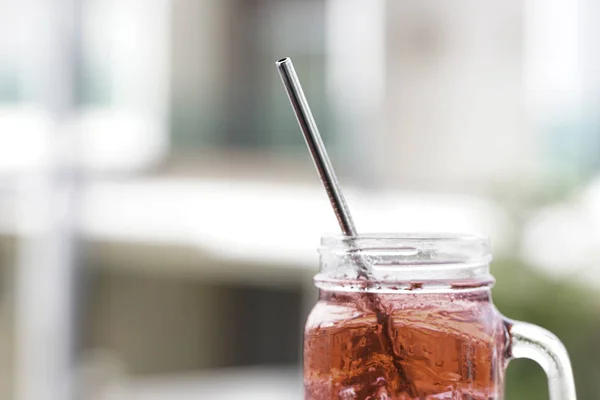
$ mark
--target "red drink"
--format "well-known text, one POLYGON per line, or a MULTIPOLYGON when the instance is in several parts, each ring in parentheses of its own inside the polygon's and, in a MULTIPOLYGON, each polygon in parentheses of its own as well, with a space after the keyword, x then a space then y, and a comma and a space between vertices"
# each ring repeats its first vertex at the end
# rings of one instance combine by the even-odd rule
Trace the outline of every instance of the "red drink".
POLYGON ((502 398, 502 379, 504 363, 504 346, 506 331, 501 317, 490 301, 488 287, 482 290, 454 293, 377 294, 387 315, 391 317, 390 332, 394 348, 393 355, 386 349, 384 333, 377 322, 376 313, 369 308, 365 293, 339 293, 322 291, 320 300, 308 319, 305 335, 304 360, 305 400, 366 399, 408 400, 413 399, 444 399, 497 400, 502 398))

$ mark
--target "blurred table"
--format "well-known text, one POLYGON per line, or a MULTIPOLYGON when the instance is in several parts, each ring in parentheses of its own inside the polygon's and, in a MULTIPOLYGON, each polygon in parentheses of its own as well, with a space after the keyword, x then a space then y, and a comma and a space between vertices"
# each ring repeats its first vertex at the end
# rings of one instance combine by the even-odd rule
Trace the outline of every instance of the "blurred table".
POLYGON ((236 369, 213 370, 203 373, 180 375, 169 377, 161 376, 125 381, 106 390, 104 394, 94 398, 101 400, 194 400, 203 399, 226 400, 256 399, 267 400, 301 400, 303 396, 300 370, 296 368, 265 368, 249 367, 236 369))
MULTIPOLYGON (((319 237, 326 232, 337 234, 339 229, 322 188, 318 184, 306 185, 242 181, 177 179, 169 178, 145 178, 120 181, 99 181, 87 183, 81 197, 81 214, 79 230, 90 245, 86 247, 86 256, 94 260, 93 264, 105 267, 132 268, 140 272, 186 275, 238 282, 256 281, 265 284, 296 283, 317 272, 319 237)), ((491 235, 496 256, 509 246, 514 228, 503 209, 488 199, 473 196, 391 191, 371 192, 348 186, 345 191, 360 232, 470 232, 477 231, 491 235)), ((35 216, 27 214, 25 220, 17 220, 19 203, 10 196, 3 196, 0 211, 0 235, 19 236, 28 225, 35 224, 35 216)))

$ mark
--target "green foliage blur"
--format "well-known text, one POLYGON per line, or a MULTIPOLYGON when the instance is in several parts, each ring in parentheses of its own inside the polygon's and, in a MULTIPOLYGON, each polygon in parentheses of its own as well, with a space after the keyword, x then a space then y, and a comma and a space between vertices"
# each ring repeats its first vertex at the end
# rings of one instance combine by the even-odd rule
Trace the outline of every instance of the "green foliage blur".
MULTIPOLYGON (((537 324, 553 332, 563 341, 570 355, 575 377, 578 399, 597 399, 600 392, 600 312, 600 296, 594 291, 574 282, 555 279, 537 271, 519 261, 511 260, 499 260, 492 263, 492 271, 497 281, 493 291, 494 301, 499 310, 509 318, 537 324)), ((510 363, 506 379, 506 400, 545 400, 549 398, 546 378, 541 368, 530 360, 515 360, 510 363)))

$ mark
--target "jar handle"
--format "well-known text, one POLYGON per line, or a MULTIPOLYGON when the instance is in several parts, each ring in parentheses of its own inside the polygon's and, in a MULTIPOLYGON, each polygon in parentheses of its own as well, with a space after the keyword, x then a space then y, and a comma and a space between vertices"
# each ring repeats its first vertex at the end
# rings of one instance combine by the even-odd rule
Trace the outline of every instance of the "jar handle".
POLYGON ((550 400, 576 400, 576 395, 574 379, 570 360, 566 349, 562 343, 554 334, 547 330, 538 326, 532 324, 505 319, 506 327, 509 333, 509 361, 513 359, 524 358, 530 359, 538 363, 543 369, 548 377, 550 400))

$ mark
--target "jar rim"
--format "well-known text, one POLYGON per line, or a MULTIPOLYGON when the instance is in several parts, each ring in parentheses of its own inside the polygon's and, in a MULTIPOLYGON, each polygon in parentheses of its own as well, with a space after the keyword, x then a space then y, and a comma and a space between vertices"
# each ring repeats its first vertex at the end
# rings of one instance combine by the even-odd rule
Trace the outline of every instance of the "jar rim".
POLYGON ((469 245, 469 244, 482 246, 489 251, 490 240, 488 235, 477 233, 443 232, 412 232, 386 233, 376 232, 374 233, 365 233, 352 236, 348 236, 340 234, 330 234, 321 236, 321 251, 328 248, 335 248, 340 247, 356 249, 369 248, 373 246, 378 246, 382 244, 394 246, 424 243, 454 244, 469 245))
POLYGON ((351 282, 359 278, 360 264, 368 263, 373 282, 396 285, 414 282, 439 285, 441 283, 455 285, 459 284, 470 286, 487 285, 494 280, 489 273, 489 264, 492 259, 488 237, 480 234, 464 233, 369 233, 356 236, 330 235, 322 238, 319 250, 321 257, 321 271, 315 278, 317 285, 328 283, 334 285, 338 282, 351 282))
POLYGON ((338 233, 324 234, 320 240, 335 241, 347 239, 390 239, 413 240, 464 240, 471 241, 475 240, 482 241, 480 240, 488 241, 490 236, 475 232, 416 232, 368 232, 355 235, 345 235, 338 233))
POLYGON ((490 242, 487 236, 479 234, 453 233, 368 233, 355 236, 331 235, 322 237, 319 252, 322 256, 327 254, 340 255, 358 252, 365 254, 376 252, 386 252, 390 255, 394 254, 402 260, 409 261, 420 259, 424 254, 431 262, 431 256, 435 255, 436 261, 455 262, 479 262, 483 261, 488 263, 491 259, 490 242))

